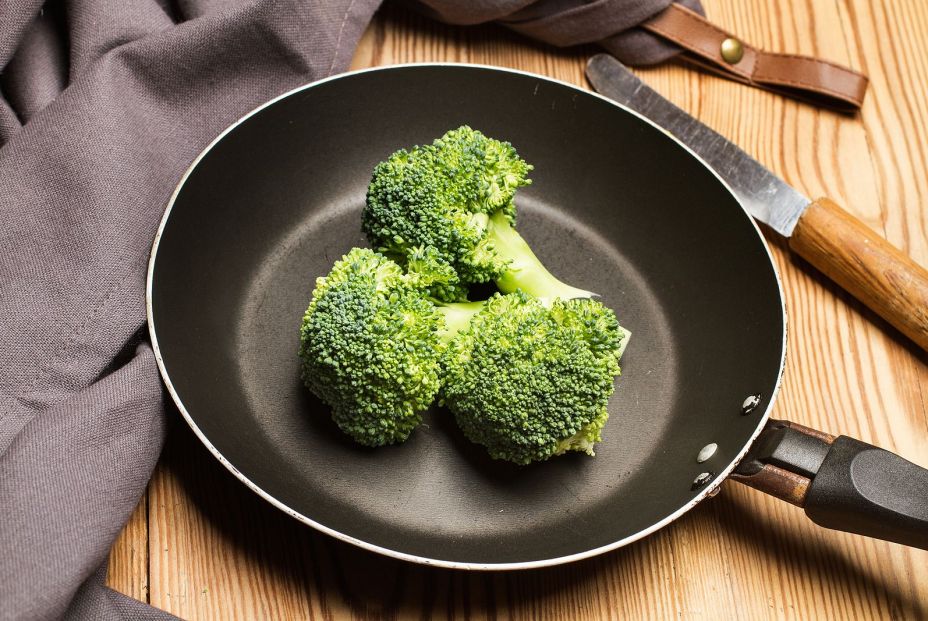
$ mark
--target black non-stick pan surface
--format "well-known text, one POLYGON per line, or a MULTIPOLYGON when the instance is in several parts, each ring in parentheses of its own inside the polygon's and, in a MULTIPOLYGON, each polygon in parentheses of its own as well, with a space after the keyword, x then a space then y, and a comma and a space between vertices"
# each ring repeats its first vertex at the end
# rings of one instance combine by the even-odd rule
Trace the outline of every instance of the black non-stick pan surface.
POLYGON ((782 371, 785 342, 784 310, 779 282, 760 232, 720 179, 691 152, 646 120, 599 96, 540 76, 486 67, 418 64, 346 74, 298 89, 258 109, 224 133, 195 162, 175 192, 156 241, 149 273, 149 315, 152 337, 167 387, 196 434, 237 477, 272 503, 314 527, 367 548, 421 562, 466 568, 511 568, 554 564, 616 548, 654 531, 692 507, 725 477, 763 426, 782 371), (519 229, 553 273, 576 286, 596 291, 633 333, 596 457, 572 454, 525 467, 494 460, 464 438, 447 411, 435 407, 405 444, 375 449, 362 448, 339 433, 325 407, 300 385, 298 356, 299 325, 316 279, 354 245, 368 245, 360 230, 360 215, 373 166, 398 148, 427 142, 462 123, 509 142, 534 166, 533 183, 518 193, 519 229), (741 405, 750 395, 761 395, 761 405, 745 416, 741 405), (719 448, 701 464, 696 456, 710 443, 719 448), (713 477, 706 486, 693 485, 704 471, 713 477))

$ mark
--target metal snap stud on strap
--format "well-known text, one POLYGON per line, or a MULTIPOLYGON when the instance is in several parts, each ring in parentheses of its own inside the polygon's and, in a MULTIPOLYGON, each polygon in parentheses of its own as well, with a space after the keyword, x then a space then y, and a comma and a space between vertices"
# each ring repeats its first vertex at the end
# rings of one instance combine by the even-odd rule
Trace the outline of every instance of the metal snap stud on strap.
POLYGON ((744 48, 741 42, 734 38, 730 37, 723 40, 720 47, 720 53, 723 60, 728 63, 734 65, 741 61, 744 55, 744 48))

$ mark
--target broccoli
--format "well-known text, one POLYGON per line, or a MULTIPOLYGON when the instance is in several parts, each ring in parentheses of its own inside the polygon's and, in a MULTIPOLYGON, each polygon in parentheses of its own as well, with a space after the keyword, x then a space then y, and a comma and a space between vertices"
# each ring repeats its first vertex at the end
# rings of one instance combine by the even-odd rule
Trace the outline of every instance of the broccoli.
POLYGON ((522 464, 543 460, 570 451, 581 451, 593 455, 594 444, 601 440, 601 430, 608 417, 607 404, 613 390, 614 377, 620 373, 619 359, 630 334, 618 325, 614 312, 597 301, 589 299, 554 300, 548 304, 522 292, 505 295, 495 294, 470 320, 468 326, 452 336, 442 357, 444 378, 440 399, 454 415, 458 424, 470 440, 485 446, 492 457, 522 464))
POLYGON ((429 145, 398 151, 375 167, 368 189, 361 227, 373 246, 402 263, 408 263, 411 254, 425 246, 436 249, 436 260, 448 266, 458 278, 432 289, 432 294, 441 299, 453 301, 465 298, 467 285, 493 281, 504 294, 520 290, 535 297, 584 298, 594 295, 561 282, 546 269, 514 227, 516 215, 513 199, 517 189, 531 183, 527 176, 533 167, 521 159, 511 144, 492 139, 464 125, 449 132, 429 145))
POLYGON ((608 416, 607 405, 629 333, 619 325, 614 312, 591 298, 594 294, 563 283, 547 271, 515 228, 514 193, 531 181, 526 177, 532 169, 511 146, 463 125, 426 146, 397 151, 373 170, 361 226, 378 251, 356 248, 337 261, 327 276, 319 278, 301 325, 301 368, 304 384, 332 408, 333 419, 342 430, 363 445, 376 446, 404 441, 421 421, 421 414, 437 397, 448 407, 468 438, 485 446, 492 457, 525 464, 576 450, 592 454, 608 416), (484 302, 467 302, 469 285, 493 281, 500 291, 484 302))
POLYGON ((425 287, 447 285, 450 269, 437 263, 431 251, 420 249, 413 251, 409 274, 387 257, 368 249, 355 248, 335 264, 327 276, 318 279, 309 305, 302 319, 300 355, 302 379, 309 389, 332 408, 332 418, 340 429, 363 445, 377 446, 404 441, 421 421, 421 412, 433 403, 441 383, 440 358, 446 342, 482 307, 482 303, 436 304, 427 297, 425 287))

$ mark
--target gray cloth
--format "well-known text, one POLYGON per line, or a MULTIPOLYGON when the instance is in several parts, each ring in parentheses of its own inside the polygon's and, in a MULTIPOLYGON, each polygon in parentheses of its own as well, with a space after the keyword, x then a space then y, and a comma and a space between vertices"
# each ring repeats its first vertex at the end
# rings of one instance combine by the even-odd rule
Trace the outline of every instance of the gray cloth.
MULTIPOLYGON (((634 26, 656 15, 675 0, 469 0, 463 3, 446 0, 418 0, 431 17, 453 24, 471 25, 489 22, 497 22, 519 33, 559 47, 590 43, 597 43, 624 63, 632 65, 650 65, 665 61, 680 52, 679 48, 634 26)), ((698 0, 676 0, 680 4, 703 14, 703 10, 698 0)))
MULTIPOLYGON (((145 327, 144 289, 147 257, 155 231, 171 191, 189 162, 222 129, 261 102, 298 85, 344 70, 379 0, 135 0, 119 3, 103 0, 0 0, 0 541, 0 619, 88 618, 109 620, 170 618, 165 614, 102 587, 108 550, 145 489, 165 437, 165 399, 145 327)), ((670 0, 485 0, 470 2, 428 0, 418 8, 453 24, 498 21, 519 32, 560 46, 597 40, 629 62, 656 62, 675 50, 630 27, 663 8, 670 0)))

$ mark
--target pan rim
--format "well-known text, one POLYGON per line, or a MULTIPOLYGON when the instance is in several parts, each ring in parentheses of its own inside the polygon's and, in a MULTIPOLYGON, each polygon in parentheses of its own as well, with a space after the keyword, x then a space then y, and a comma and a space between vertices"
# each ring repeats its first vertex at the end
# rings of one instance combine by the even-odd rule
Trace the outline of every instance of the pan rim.
POLYGON ((487 571, 521 570, 554 566, 593 557, 631 544, 665 527, 689 511, 715 491, 744 457, 765 426, 781 386, 785 365, 787 341, 787 316, 782 282, 769 246, 754 218, 750 215, 726 181, 704 160, 689 147, 667 131, 643 115, 607 97, 559 79, 521 70, 476 63, 428 62, 383 65, 335 74, 291 89, 259 105, 228 126, 201 151, 188 166, 172 193, 153 240, 146 276, 146 315, 151 343, 161 377, 178 410, 198 438, 221 464, 247 487, 275 507, 303 523, 327 535, 375 553, 423 565, 455 569, 487 571), (756 428, 737 456, 714 477, 713 481, 683 505, 657 522, 629 536, 599 547, 568 555, 535 560, 500 563, 485 563, 448 560, 417 555, 377 545, 357 538, 314 520, 293 509, 261 488, 229 462, 197 425, 176 391, 164 363, 157 337, 153 313, 153 295, 154 272, 160 241, 176 200, 189 177, 206 155, 227 135, 252 116, 283 99, 327 82, 372 72, 421 67, 447 67, 480 69, 520 75, 556 84, 599 99, 612 105, 650 125, 669 137, 711 173, 744 212, 765 252, 776 281, 783 327, 780 357, 775 384, 763 413, 757 420, 756 428))

